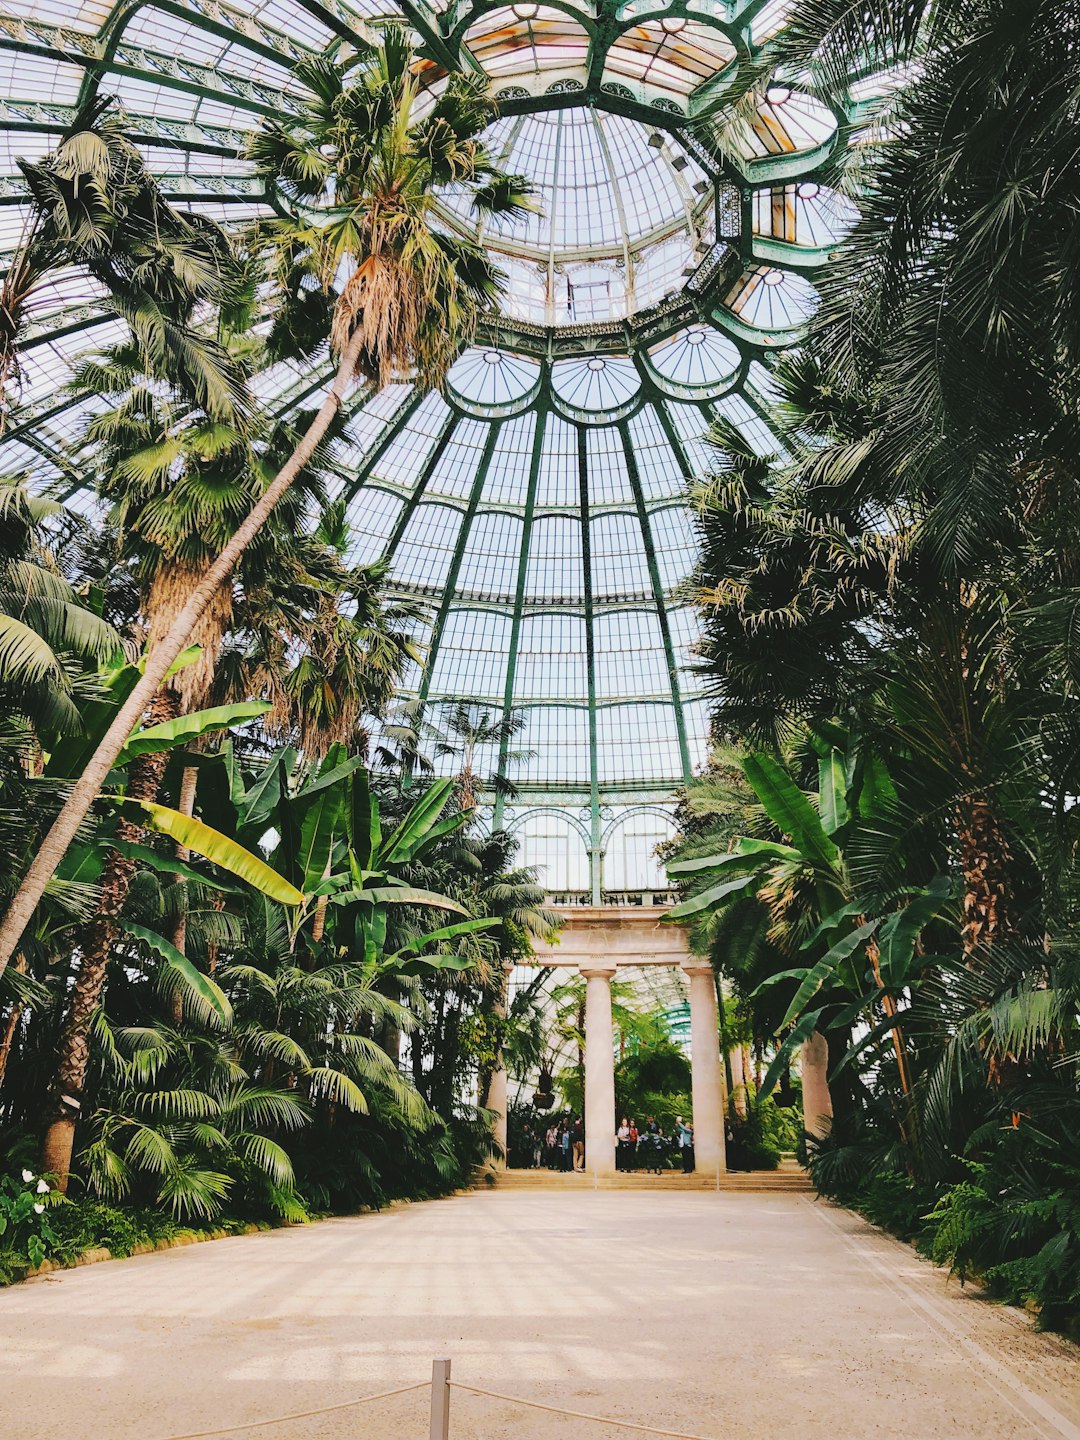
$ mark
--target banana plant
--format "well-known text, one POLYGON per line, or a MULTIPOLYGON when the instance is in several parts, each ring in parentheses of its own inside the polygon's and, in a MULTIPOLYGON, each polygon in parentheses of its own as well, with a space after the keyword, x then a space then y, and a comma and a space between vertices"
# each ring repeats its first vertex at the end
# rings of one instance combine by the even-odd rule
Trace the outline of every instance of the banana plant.
MULTIPOLYGON (((121 817, 136 820, 142 828, 169 837, 203 860, 287 907, 301 906, 304 895, 262 859, 235 838, 169 806, 123 794, 127 768, 141 756, 182 749, 204 736, 217 734, 262 716, 270 707, 266 702, 256 701, 209 708, 132 732, 113 769, 113 790, 103 796, 112 812, 82 844, 71 847, 58 872, 58 881, 70 887, 91 887, 100 879, 109 849, 118 849, 154 871, 210 888, 228 888, 220 879, 176 858, 171 846, 168 852, 117 837, 115 822, 121 817)), ((100 693, 81 709, 82 734, 62 739, 46 759, 41 778, 43 784, 54 785, 78 774, 88 749, 92 749, 141 675, 139 664, 113 666, 102 677, 100 693)), ((121 918, 121 925, 132 938, 142 941, 160 962, 160 983, 165 990, 178 990, 189 1008, 221 1028, 231 1022, 231 1007, 222 990, 165 937, 121 918)), ((199 653, 195 647, 177 663, 192 663, 199 653)))
POLYGON ((676 923, 702 914, 717 915, 736 902, 750 897, 767 910, 771 932, 792 957, 806 955, 804 962, 774 973, 758 986, 755 995, 780 983, 794 984, 794 992, 776 1032, 785 1034, 763 1081, 763 1094, 770 1093, 799 1046, 819 1028, 847 1031, 862 1016, 868 1031, 835 1068, 834 1075, 868 1045, 886 1036, 891 1038, 903 1093, 910 1096, 911 1076, 898 1002, 908 984, 919 935, 948 903, 952 887, 945 877, 936 878, 925 889, 907 893, 897 911, 868 919, 866 902, 856 895, 844 854, 862 824, 878 819, 895 801, 895 789, 882 759, 830 728, 810 736, 818 755, 818 789, 815 797, 808 796, 774 757, 753 753, 742 760, 742 770, 767 818, 784 838, 778 841, 741 837, 727 853, 668 864, 670 876, 705 880, 704 886, 670 911, 666 919, 676 923), (885 1014, 880 1022, 873 1010, 878 1003, 885 1014))
POLYGON ((327 946, 332 953, 364 962, 369 981, 394 973, 405 975, 432 969, 465 969, 471 962, 454 955, 424 955, 426 949, 499 924, 497 917, 474 919, 451 897, 410 884, 403 871, 468 822, 464 812, 440 818, 454 787, 451 779, 435 781, 389 836, 383 836, 377 797, 372 793, 363 760, 337 744, 319 765, 305 768, 294 750, 283 750, 248 780, 228 746, 222 755, 237 822, 237 836, 253 848, 271 838, 270 866, 288 883, 303 893, 303 900, 288 916, 294 950, 302 938, 307 947, 327 946), (388 907, 395 905, 449 911, 465 918, 414 939, 393 953, 386 953, 388 907))

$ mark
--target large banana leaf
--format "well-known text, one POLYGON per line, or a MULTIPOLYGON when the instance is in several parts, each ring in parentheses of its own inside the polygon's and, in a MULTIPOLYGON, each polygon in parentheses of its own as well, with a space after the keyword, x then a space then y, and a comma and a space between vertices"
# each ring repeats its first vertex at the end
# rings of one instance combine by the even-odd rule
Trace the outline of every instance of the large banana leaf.
POLYGON ((79 705, 84 734, 64 738, 50 754, 45 770, 46 775, 53 777, 75 777, 81 773, 112 722, 118 708, 123 704, 140 678, 140 668, 136 665, 124 665, 113 669, 105 675, 102 681, 106 694, 99 698, 79 705))
POLYGON ((800 1013, 808 1002, 840 968, 867 941, 881 921, 875 919, 867 922, 850 932, 834 945, 806 974, 781 1023, 781 1028, 791 1023, 800 1013))
POLYGON ((823 1007, 803 1014, 778 1049, 765 1075, 757 1097, 760 1102, 771 1094, 784 1070, 791 1062, 797 1049, 814 1031, 823 1012, 823 1007))
POLYGON ((119 766, 126 764, 138 756, 184 746, 208 733, 229 728, 267 713, 272 707, 268 701, 254 701, 209 708, 133 732, 115 763, 119 766))
POLYGON ((296 791, 293 797, 294 801, 301 804, 325 790, 334 787, 365 765, 363 757, 355 756, 339 762, 335 757, 345 753, 345 746, 337 745, 332 748, 330 756, 318 776, 296 791))
POLYGON ((294 804, 313 796, 310 804, 304 806, 297 852, 297 873, 307 894, 322 882, 329 862, 335 837, 342 829, 345 797, 345 775, 338 773, 345 767, 337 766, 327 771, 326 780, 336 774, 332 784, 324 785, 315 784, 294 797, 294 804))
POLYGON ((821 826, 830 837, 848 823, 850 816, 845 758, 838 749, 834 748, 819 758, 818 765, 819 787, 819 807, 821 826))
POLYGON ((457 902, 437 893, 402 884, 395 886, 389 885, 365 889, 351 889, 331 897, 330 903, 338 905, 361 902, 377 906, 389 904, 406 904, 448 910, 468 916, 468 911, 457 902))
POLYGON ((241 815, 242 826, 257 827, 268 823, 278 807, 283 785, 295 762, 297 753, 292 747, 288 747, 273 757, 255 779, 245 795, 241 815))
POLYGON ((666 867, 669 875, 680 876, 721 868, 743 869, 756 867, 764 858, 794 862, 799 862, 803 857, 800 851, 791 846, 769 841, 740 838, 735 850, 697 859, 670 862, 666 867))
POLYGON ((385 846, 378 858, 378 863, 383 866, 404 862, 412 858, 420 844, 436 821, 451 792, 454 781, 448 777, 434 782, 414 806, 385 846))
POLYGON ((832 869, 839 864, 839 851, 827 835, 817 812, 807 797, 792 780, 780 764, 767 755, 755 754, 745 758, 742 763, 743 772, 769 817, 810 862, 832 869))
POLYGON ((948 903, 953 884, 948 877, 938 876, 902 910, 888 917, 882 925, 880 935, 880 972, 883 985, 892 988, 902 987, 906 982, 919 934, 928 923, 942 912, 948 903))
POLYGON ((366 770, 359 770, 351 776, 349 806, 346 818, 352 866, 355 872, 367 869, 380 848, 382 842, 378 800, 371 792, 369 777, 366 770))
POLYGON ((717 907, 730 896, 746 889, 758 878, 755 872, 724 881, 676 905, 663 917, 665 921, 678 921, 689 917, 706 909, 717 907))
POLYGON ((232 1007, 227 997, 210 977, 199 971, 185 955, 168 940, 142 925, 125 919, 123 923, 127 933, 146 942, 164 960, 166 965, 182 983, 188 997, 195 1000, 207 1016, 216 1018, 224 1028, 232 1023, 232 1007))
POLYGON ((303 894, 260 858, 239 844, 195 818, 160 804, 127 798, 123 803, 129 806, 137 806, 142 813, 144 824, 236 875, 270 898, 284 905, 298 905, 303 903, 303 894))
POLYGON ((453 924, 428 933, 414 940, 383 960, 380 966, 388 968, 416 954, 428 945, 456 938, 461 935, 498 927, 502 922, 498 916, 475 918, 453 924))
POLYGON ((221 881, 208 877, 196 869, 173 856, 154 850, 150 847, 131 842, 114 839, 109 844, 120 853, 136 859, 158 872, 177 876, 185 880, 195 882, 210 889, 236 894, 236 888, 221 881))

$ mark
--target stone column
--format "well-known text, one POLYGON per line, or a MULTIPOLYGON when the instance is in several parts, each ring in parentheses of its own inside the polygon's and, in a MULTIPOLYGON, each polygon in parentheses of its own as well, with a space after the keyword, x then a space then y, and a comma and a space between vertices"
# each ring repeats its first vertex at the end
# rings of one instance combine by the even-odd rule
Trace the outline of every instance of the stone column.
POLYGON ((595 1179, 615 1175, 615 1111, 613 1026, 610 983, 615 973, 614 965, 597 965, 582 966, 581 973, 586 981, 585 1048, 585 1127, 586 1169, 595 1179))
MULTIPOLYGON (((489 1168, 501 1170, 507 1167, 507 1133, 508 1079, 500 1048, 494 1068, 491 1073, 482 1103, 484 1108, 495 1112, 492 1137, 500 1153, 489 1160, 489 1168)), ((512 966, 506 965, 503 969, 502 984, 492 1012, 496 1017, 505 1018, 507 1013, 509 982, 512 966)))
POLYGON ((695 1142, 695 1168, 697 1172, 714 1178, 726 1170, 723 1100, 723 1073, 720 1053, 714 972, 710 964, 684 964, 690 987, 693 1121, 695 1142))
POLYGON ((815 1030, 800 1048, 800 1067, 802 1083, 803 1124, 806 1132, 817 1138, 824 1138, 831 1129, 833 1115, 832 1102, 828 1082, 828 1045, 824 1036, 815 1030))

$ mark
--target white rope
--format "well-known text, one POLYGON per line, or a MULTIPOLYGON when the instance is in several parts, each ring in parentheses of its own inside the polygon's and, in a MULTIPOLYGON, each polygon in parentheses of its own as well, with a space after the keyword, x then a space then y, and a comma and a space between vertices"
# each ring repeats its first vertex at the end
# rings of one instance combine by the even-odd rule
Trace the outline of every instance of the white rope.
POLYGON ((228 1436, 236 1432, 285 1423, 289 1421, 311 1418, 385 1399, 422 1389, 430 1389, 430 1381, 424 1381, 396 1389, 362 1397, 352 1400, 303 1412, 299 1412, 255 1421, 236 1423, 223 1428, 170 1436, 167 1440, 208 1440, 212 1437, 228 1436))
MULTIPOLYGON (((536 1409, 550 1413, 668 1438, 668 1440, 709 1440, 709 1438, 655 1427, 588 1413, 569 1410, 491 1391, 451 1380, 447 1382, 452 1389, 462 1390, 478 1395, 536 1409)), ((178 1440, 187 1440, 187 1437, 178 1437, 178 1440)))

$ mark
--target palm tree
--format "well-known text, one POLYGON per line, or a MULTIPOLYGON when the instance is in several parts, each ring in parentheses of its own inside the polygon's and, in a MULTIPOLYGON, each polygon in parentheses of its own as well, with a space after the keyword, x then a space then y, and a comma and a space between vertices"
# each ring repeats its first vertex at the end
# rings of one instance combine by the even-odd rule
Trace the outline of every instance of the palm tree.
POLYGON ((22 476, 0 477, 0 712, 8 725, 22 721, 27 739, 74 732, 81 724, 75 697, 78 675, 75 665, 109 659, 120 650, 120 638, 115 629, 82 603, 60 569, 48 529, 64 523, 65 512, 57 502, 30 493, 22 476))
POLYGON ((36 905, 127 738, 239 560, 323 441, 358 375, 384 382, 392 375, 416 372, 421 382, 437 382, 499 288, 495 272, 477 244, 448 235, 432 223, 435 197, 442 186, 464 187, 482 212, 517 213, 529 200, 520 182, 498 169, 477 137, 496 115, 485 79, 453 75, 426 112, 420 111, 421 86, 404 32, 392 28, 345 66, 306 61, 297 74, 313 95, 309 111, 288 128, 271 123, 252 145, 252 156, 265 175, 274 176, 284 199, 306 202, 311 212, 254 237, 268 246, 277 266, 277 280, 300 290, 311 275, 329 292, 344 271, 351 272, 334 302, 329 338, 338 362, 336 374, 322 405, 292 453, 196 585, 170 627, 148 654, 144 675, 106 733, 41 846, 0 926, 0 972, 7 964, 36 905))
POLYGON ((399 764, 404 775, 409 776, 416 770, 432 771, 440 758, 451 757, 455 762, 459 802, 464 810, 476 811, 483 789, 508 799, 517 795, 516 788, 505 772, 510 767, 522 764, 534 756, 534 751, 511 747, 511 742, 527 726, 526 712, 512 709, 501 714, 482 701, 462 699, 440 705, 434 719, 424 716, 422 702, 411 702, 404 707, 396 725, 388 728, 391 741, 397 740, 399 754, 383 750, 385 762, 399 764), (477 770, 485 754, 495 761, 497 768, 482 776, 477 770), (430 749, 429 755, 422 755, 420 746, 426 741, 430 749))
POLYGON ((97 97, 81 107, 53 153, 40 163, 18 162, 31 196, 30 218, 0 288, 0 381, 5 425, 19 377, 18 341, 32 320, 38 299, 47 300, 46 283, 55 272, 74 265, 85 269, 127 323, 138 346, 158 365, 169 361, 193 401, 220 420, 235 421, 243 416, 242 388, 233 362, 217 338, 200 327, 196 307, 231 303, 237 296, 240 277, 224 233, 205 217, 181 213, 167 203, 109 97, 97 97))
MULTIPOLYGON (((114 403, 92 415, 85 434, 101 497, 113 503, 110 517, 118 555, 133 572, 139 594, 140 616, 151 650, 168 631, 217 550, 226 541, 260 493, 265 456, 240 427, 215 418, 189 402, 173 375, 170 356, 153 365, 139 345, 129 343, 83 360, 72 382, 76 394, 106 396, 114 403)), ((83 1094, 89 1060, 91 1024, 106 982, 110 958, 121 932, 120 918, 138 863, 130 847, 139 841, 139 825, 122 817, 116 830, 120 845, 109 852, 100 882, 100 901, 96 914, 79 938, 79 968, 59 1043, 49 1125, 44 1140, 42 1166, 65 1186, 75 1137, 74 1101, 83 1094)), ((198 648, 194 663, 182 666, 153 697, 146 715, 150 725, 163 723, 205 705, 232 613, 233 586, 223 585, 191 636, 198 648)), ((132 765, 127 788, 129 799, 156 800, 168 757, 165 750, 140 756, 132 765)), ((280 526, 268 527, 246 558, 262 572, 273 568, 280 526)), ((197 770, 191 765, 184 770, 180 799, 183 813, 194 813, 197 770)), ((180 951, 184 946, 185 914, 181 903, 171 939, 180 951)), ((304 490, 319 492, 319 479, 310 465, 303 479, 304 490)), ((294 490, 286 524, 298 525, 299 490, 294 490)), ((282 445, 281 431, 271 430, 267 449, 282 445)), ((187 861, 187 847, 178 845, 178 860, 187 861)), ((173 1018, 180 1021, 179 996, 173 1018)))

